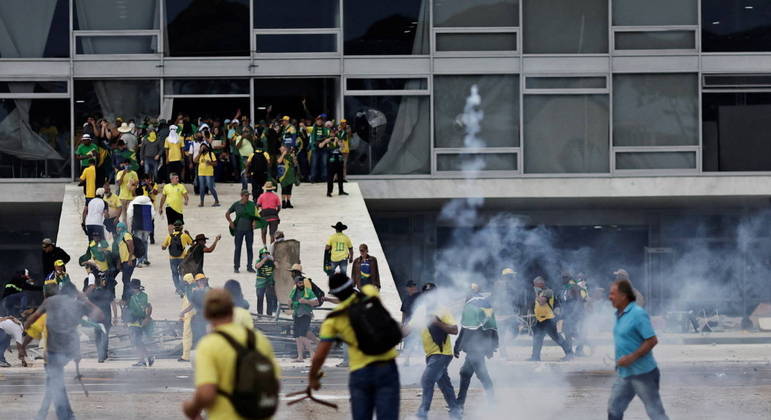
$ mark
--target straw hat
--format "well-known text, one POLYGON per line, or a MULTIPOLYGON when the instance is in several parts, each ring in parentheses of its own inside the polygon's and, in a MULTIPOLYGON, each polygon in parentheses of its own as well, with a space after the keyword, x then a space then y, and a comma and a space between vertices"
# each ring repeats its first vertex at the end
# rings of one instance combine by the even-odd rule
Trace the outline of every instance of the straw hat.
POLYGON ((127 123, 125 122, 123 122, 117 130, 121 133, 127 133, 132 130, 131 129, 127 123))
POLYGON ((271 181, 268 181, 264 184, 263 189, 263 190, 268 191, 272 191, 276 189, 276 188, 271 181))

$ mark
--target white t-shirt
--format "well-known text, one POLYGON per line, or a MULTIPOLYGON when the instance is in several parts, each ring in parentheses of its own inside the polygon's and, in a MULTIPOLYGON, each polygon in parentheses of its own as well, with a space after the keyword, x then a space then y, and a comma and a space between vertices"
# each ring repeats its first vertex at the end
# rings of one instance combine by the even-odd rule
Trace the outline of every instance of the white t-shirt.
POLYGON ((103 225, 104 216, 105 204, 104 200, 98 197, 96 197, 89 202, 87 214, 85 220, 85 225, 103 225))
POLYGON ((21 344, 23 341, 23 330, 21 326, 11 320, 5 320, 0 322, 0 330, 2 330, 7 334, 13 338, 15 342, 21 344))
POLYGON ((96 278, 94 274, 92 273, 88 273, 86 284, 86 287, 97 284, 96 283, 96 278))

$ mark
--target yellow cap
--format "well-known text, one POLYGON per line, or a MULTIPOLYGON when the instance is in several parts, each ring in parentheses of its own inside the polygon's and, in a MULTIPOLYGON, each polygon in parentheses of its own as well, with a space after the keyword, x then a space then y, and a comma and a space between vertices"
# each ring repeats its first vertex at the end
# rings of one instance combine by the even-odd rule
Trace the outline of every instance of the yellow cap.
POLYGON ((194 279, 196 280, 207 279, 207 278, 204 273, 199 273, 197 274, 196 274, 194 279))
POLYGON ((509 268, 504 268, 502 271, 501 275, 515 275, 516 273, 513 269, 509 268))
POLYGON ((340 123, 347 123, 347 120, 346 119, 342 119, 341 118, 340 123))
POLYGON ((291 120, 290 119, 290 117, 288 116, 283 116, 282 120, 287 121, 291 120))
POLYGON ((63 266, 66 264, 61 260, 57 260, 54 262, 54 266, 63 266))
POLYGON ((193 283, 195 280, 193 274, 189 273, 183 276, 183 281, 184 281, 189 284, 189 283, 193 283))

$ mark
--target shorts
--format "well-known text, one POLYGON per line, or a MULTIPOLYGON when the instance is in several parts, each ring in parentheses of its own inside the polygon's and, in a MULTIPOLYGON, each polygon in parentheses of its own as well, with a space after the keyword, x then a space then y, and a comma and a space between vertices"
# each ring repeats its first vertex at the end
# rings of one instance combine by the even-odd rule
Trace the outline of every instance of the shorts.
POLYGON ((274 236, 277 230, 280 220, 273 220, 271 221, 267 221, 267 226, 263 227, 262 230, 264 233, 267 229, 272 237, 273 236, 274 236))
POLYGON ((114 218, 105 218, 103 223, 106 230, 110 233, 114 235, 117 233, 116 228, 116 226, 118 222, 117 217, 112 217, 114 218))
POLYGON ((306 336, 309 329, 311 319, 310 315, 305 315, 298 317, 294 318, 293 333, 293 337, 297 338, 306 336))
POLYGON ((182 222, 184 224, 183 214, 177 212, 173 209, 170 207, 166 207, 166 213, 167 223, 168 225, 172 225, 178 220, 182 222))
POLYGON ((92 199, 93 201, 93 197, 91 198, 86 197, 85 200, 85 206, 89 206, 87 205, 89 204, 92 199))
POLYGON ((289 185, 281 187, 281 194, 284 195, 290 195, 292 194, 293 184, 289 184, 289 185))

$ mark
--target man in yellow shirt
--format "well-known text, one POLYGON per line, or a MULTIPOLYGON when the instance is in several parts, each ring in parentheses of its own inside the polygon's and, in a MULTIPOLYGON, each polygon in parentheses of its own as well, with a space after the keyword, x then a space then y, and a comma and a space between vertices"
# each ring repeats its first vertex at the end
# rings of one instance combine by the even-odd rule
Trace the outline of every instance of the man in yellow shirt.
POLYGON ((184 229, 183 223, 180 219, 173 223, 174 231, 167 236, 162 245, 162 250, 169 249, 169 260, 173 283, 177 294, 184 296, 184 291, 185 285, 181 280, 181 275, 180 266, 187 254, 187 251, 193 242, 192 238, 184 229))
POLYGON ((121 213, 122 205, 120 200, 117 195, 111 192, 111 187, 109 183, 105 183, 104 188, 104 195, 103 199, 107 205, 107 216, 104 221, 105 230, 114 236, 116 233, 116 226, 118 222, 118 219, 121 213))
MULTIPOLYGON (((320 371, 331 348, 336 341, 347 343, 350 363, 349 387, 352 417, 356 420, 371 419, 374 412, 378 420, 397 420, 399 416, 400 386, 398 369, 395 360, 397 353, 395 347, 379 355, 368 355, 361 352, 348 313, 338 313, 347 309, 357 297, 352 280, 343 273, 336 273, 329 278, 330 294, 342 301, 322 324, 320 334, 321 341, 316 348, 309 373, 309 386, 316 391, 320 388, 320 371)), ((378 295, 378 289, 371 285, 365 285, 360 292, 364 295, 373 297, 378 295)))
POLYGON ((326 245, 326 250, 330 252, 331 271, 333 272, 339 267, 341 273, 346 273, 348 263, 353 263, 353 252, 352 243, 349 237, 342 232, 348 227, 338 220, 337 224, 331 227, 335 229, 336 233, 330 236, 326 245))
POLYGON ((545 335, 547 334, 562 348, 565 353, 565 357, 561 360, 565 361, 573 359, 573 355, 572 351, 557 330, 555 310, 555 300, 553 291, 547 287, 545 281, 542 277, 539 276, 534 279, 533 284, 535 293, 534 314, 536 321, 533 330, 532 355, 528 361, 540 361, 540 355, 545 335))
POLYGON ((234 305, 230 293, 223 289, 211 289, 205 297, 204 310, 205 316, 212 326, 213 332, 202 338, 196 347, 195 366, 195 380, 196 390, 192 399, 183 402, 183 413, 190 419, 200 419, 201 413, 205 409, 209 420, 235 420, 244 419, 237 412, 227 395, 232 394, 235 387, 237 351, 223 335, 227 336, 240 345, 246 346, 251 334, 258 352, 270 361, 277 382, 280 376, 280 369, 276 362, 271 342, 260 332, 248 329, 233 322, 234 305))
POLYGON ((121 210, 121 221, 126 222, 128 205, 135 197, 134 193, 139 181, 138 174, 129 168, 129 160, 123 160, 120 164, 122 170, 116 174, 116 181, 119 187, 119 193, 118 198, 120 199, 122 207, 121 210))
POLYGON ((168 227, 170 235, 173 231, 174 222, 179 221, 184 222, 183 214, 184 208, 188 203, 188 194, 185 186, 179 182, 179 175, 176 173, 170 173, 171 183, 165 185, 162 191, 161 201, 159 207, 159 212, 162 216, 165 209, 166 213, 168 227))
POLYGON ((427 283, 423 286, 422 299, 429 305, 428 319, 422 320, 413 319, 411 325, 425 322, 426 327, 421 330, 421 339, 426 357, 426 367, 421 377, 422 395, 422 400, 416 416, 421 419, 426 419, 432 403, 434 391, 434 384, 438 385, 449 408, 450 418, 457 419, 461 417, 454 390, 447 369, 453 357, 453 347, 450 335, 457 335, 459 330, 456 321, 448 309, 437 304, 436 286, 432 283, 427 283))
POLYGON ((84 181, 84 188, 85 202, 86 206, 96 195, 96 169, 95 162, 92 160, 88 167, 84 169, 82 173, 79 178, 82 181, 84 181))
POLYGON ((184 143, 183 139, 178 135, 178 127, 175 125, 169 125, 169 134, 164 141, 165 156, 166 160, 167 172, 169 175, 169 181, 172 177, 171 174, 178 174, 182 172, 183 168, 183 153, 182 151, 184 143))

